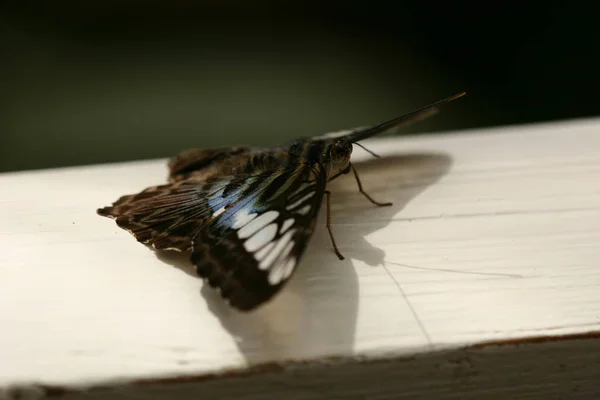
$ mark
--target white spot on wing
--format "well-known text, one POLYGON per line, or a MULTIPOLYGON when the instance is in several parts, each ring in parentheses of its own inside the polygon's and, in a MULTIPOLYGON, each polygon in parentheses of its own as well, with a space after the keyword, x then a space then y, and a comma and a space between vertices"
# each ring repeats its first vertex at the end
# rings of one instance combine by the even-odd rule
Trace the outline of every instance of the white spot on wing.
POLYGON ((311 206, 310 205, 306 205, 297 211, 296 212, 302 215, 306 215, 310 210, 311 206))
POLYGON ((280 234, 282 234, 286 232, 293 224, 294 223, 294 219, 292 218, 288 218, 290 219, 286 219, 282 225, 281 229, 280 230, 280 234))
POLYGON ((244 246, 248 251, 253 252, 259 249, 274 239, 277 233, 277 224, 273 223, 268 225, 260 230, 248 239, 244 244, 244 246))
POLYGON ((292 197, 305 190, 310 186, 312 186, 314 189, 314 184, 310 183, 303 183, 305 184, 301 184, 298 189, 297 189, 289 196, 292 197))
POLYGON ((290 241, 286 247, 281 253, 281 257, 279 258, 283 258, 287 257, 293 247, 294 243, 293 241, 290 241))
POLYGON ((278 240, 275 246, 262 260, 259 265, 259 269, 266 269, 277 259, 284 248, 290 244, 293 245, 293 242, 291 242, 291 238, 295 231, 295 229, 291 229, 278 240))
POLYGON ((314 195, 315 191, 311 191, 295 202, 286 207, 287 210, 291 210, 297 207, 304 202, 314 195))
POLYGON ((249 213, 249 211, 246 207, 234 215, 234 222, 232 226, 233 229, 238 229, 246 225, 256 217, 258 215, 255 213, 249 213))
POLYGON ((269 271, 268 280, 271 285, 275 285, 280 283, 283 278, 283 269, 278 266, 276 268, 272 269, 269 271))
POLYGON ((292 257, 288 259, 288 260, 283 268, 284 270, 282 275, 282 279, 286 279, 290 276, 294 269, 296 265, 296 259, 292 257))
POLYGON ((278 284, 283 280, 287 279, 293 271, 296 264, 296 258, 290 258, 283 261, 272 268, 269 273, 268 279, 270 284, 274 285, 278 284))
POLYGON ((224 206, 222 207, 213 213, 212 217, 217 217, 222 214, 226 210, 224 206))
MULTIPOLYGON (((258 261, 262 260, 273 248, 276 244, 276 242, 271 242, 265 246, 258 251, 254 254, 255 259, 258 261)), ((259 269, 267 269, 268 265, 264 265, 264 267, 262 263, 260 264, 259 265, 259 269)))
POLYGON ((268 224, 275 220, 280 214, 276 211, 271 210, 255 218, 246 225, 239 229, 238 233, 238 237, 242 239, 249 237, 268 224))

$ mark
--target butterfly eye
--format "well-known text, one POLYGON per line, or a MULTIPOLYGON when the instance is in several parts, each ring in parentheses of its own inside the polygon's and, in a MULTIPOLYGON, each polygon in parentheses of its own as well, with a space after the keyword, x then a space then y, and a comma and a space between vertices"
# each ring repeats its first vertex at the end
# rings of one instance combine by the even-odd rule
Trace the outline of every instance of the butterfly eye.
POLYGON ((344 140, 340 140, 333 144, 331 148, 331 157, 334 163, 338 163, 342 162, 348 158, 352 151, 352 144, 344 140))

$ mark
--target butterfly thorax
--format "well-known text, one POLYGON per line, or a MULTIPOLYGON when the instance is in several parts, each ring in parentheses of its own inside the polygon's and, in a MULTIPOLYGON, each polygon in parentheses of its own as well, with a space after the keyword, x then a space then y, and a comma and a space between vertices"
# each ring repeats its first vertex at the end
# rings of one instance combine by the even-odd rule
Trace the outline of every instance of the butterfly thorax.
POLYGON ((308 140, 299 140, 292 143, 288 149, 288 165, 292 166, 297 164, 320 165, 326 170, 328 178, 342 173, 346 173, 350 164, 350 159, 352 152, 352 144, 346 140, 342 139, 314 140, 306 139, 308 140))

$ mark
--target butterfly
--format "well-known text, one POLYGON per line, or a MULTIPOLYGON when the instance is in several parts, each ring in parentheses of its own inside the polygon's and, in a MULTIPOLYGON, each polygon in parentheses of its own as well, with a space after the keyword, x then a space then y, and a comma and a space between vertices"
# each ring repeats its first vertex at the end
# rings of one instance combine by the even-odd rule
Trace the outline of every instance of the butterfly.
POLYGON ((197 274, 215 288, 232 307, 242 311, 250 311, 270 300, 292 276, 311 238, 324 197, 327 205, 327 229, 335 252, 340 259, 344 258, 338 249, 332 232, 330 214, 330 193, 326 188, 329 181, 352 171, 358 185, 359 192, 375 205, 388 206, 392 204, 377 202, 364 191, 359 177, 350 160, 354 144, 377 134, 427 118, 438 110, 436 106, 464 96, 463 92, 384 123, 295 140, 282 146, 268 148, 246 147, 231 147, 186 150, 168 161, 169 183, 150 187, 138 193, 123 196, 111 205, 97 210, 99 215, 115 219, 117 225, 128 231, 140 242, 158 250, 191 251, 191 261, 195 266, 197 274))

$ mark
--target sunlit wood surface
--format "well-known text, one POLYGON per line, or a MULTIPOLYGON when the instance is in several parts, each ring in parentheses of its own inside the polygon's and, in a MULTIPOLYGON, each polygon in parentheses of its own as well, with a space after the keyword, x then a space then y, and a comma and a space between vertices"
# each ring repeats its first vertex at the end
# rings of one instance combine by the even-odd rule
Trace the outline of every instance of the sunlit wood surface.
POLYGON ((273 301, 254 313, 242 314, 231 309, 195 275, 185 256, 155 253, 94 211, 123 195, 166 181, 165 159, 0 175, 0 388, 0 400, 25 393, 33 398, 62 395, 66 398, 170 398, 174 396, 219 399, 407 398, 464 399, 550 398, 600 399, 600 120, 594 119, 403 138, 383 138, 363 143, 384 158, 376 159, 355 146, 354 160, 366 190, 378 200, 395 202, 392 207, 378 209, 358 194, 351 174, 332 184, 332 215, 337 243, 347 260, 339 261, 332 250, 324 225, 324 212, 306 255, 289 285, 273 301))

